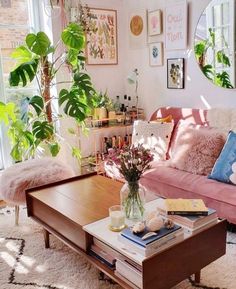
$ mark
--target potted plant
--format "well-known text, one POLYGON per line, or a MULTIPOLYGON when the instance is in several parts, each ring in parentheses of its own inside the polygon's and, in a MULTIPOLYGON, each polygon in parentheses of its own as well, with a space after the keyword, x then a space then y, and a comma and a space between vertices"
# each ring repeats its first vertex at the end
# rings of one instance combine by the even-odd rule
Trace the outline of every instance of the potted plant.
MULTIPOLYGON (((38 93, 24 99, 24 108, 20 108, 12 103, 0 103, 0 118, 8 127, 8 134, 12 143, 11 157, 16 161, 20 161, 34 156, 36 151, 42 144, 47 146, 52 156, 56 156, 60 149, 60 145, 63 140, 58 133, 59 122, 65 115, 70 117, 76 121, 79 125, 83 124, 86 117, 90 112, 93 105, 93 98, 96 93, 89 75, 85 70, 85 58, 83 52, 86 42, 83 27, 76 23, 71 23, 62 31, 60 41, 63 46, 63 51, 60 53, 59 49, 60 45, 53 45, 48 37, 44 32, 32 33, 28 34, 25 39, 25 44, 16 48, 12 55, 17 64, 14 70, 10 73, 9 80, 10 86, 21 86, 25 87, 35 80, 38 85, 38 93), (72 76, 71 80, 66 82, 67 88, 60 89, 58 96, 53 94, 51 88, 57 85, 56 76, 63 65, 67 65, 70 68, 72 76), (64 112, 60 113, 52 109, 52 102, 56 102, 64 112)), ((78 147, 71 147, 73 156, 80 158, 80 153, 78 147)))

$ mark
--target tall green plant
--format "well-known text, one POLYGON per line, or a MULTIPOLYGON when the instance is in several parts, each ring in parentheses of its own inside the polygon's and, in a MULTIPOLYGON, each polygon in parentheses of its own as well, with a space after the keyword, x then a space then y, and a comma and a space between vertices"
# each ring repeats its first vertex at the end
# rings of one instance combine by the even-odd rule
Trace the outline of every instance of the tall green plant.
MULTIPOLYGON (((83 29, 78 23, 71 23, 65 28, 61 34, 60 42, 55 47, 44 32, 32 33, 28 34, 25 39, 25 44, 16 48, 12 55, 17 64, 13 71, 11 71, 9 78, 10 86, 28 86, 32 81, 36 81, 38 85, 38 94, 24 99, 24 109, 14 109, 13 104, 6 104, 0 103, 0 112, 4 111, 2 120, 9 126, 8 133, 12 142, 11 156, 17 162, 34 155, 37 148, 43 143, 47 145, 50 151, 53 156, 57 155, 60 149, 60 145, 58 141, 56 125, 63 116, 52 109, 52 101, 57 101, 59 106, 62 107, 65 114, 71 117, 81 124, 89 113, 92 106, 92 100, 96 92, 91 81, 90 77, 85 70, 85 58, 83 52, 85 45, 85 38, 83 29), (59 71, 65 64, 70 68, 72 75, 72 80, 66 83, 68 87, 60 90, 57 96, 51 94, 51 89, 56 83, 56 77, 59 71), (63 43, 63 52, 59 53, 59 48, 63 43)), ((75 157, 79 156, 78 148, 72 147, 72 153, 75 157)))
MULTIPOLYGON (((233 88, 232 84, 231 83, 229 75, 226 71, 222 71, 221 73, 217 73, 214 67, 209 63, 207 63, 207 53, 210 48, 214 53, 215 57, 214 61, 217 63, 222 64, 226 67, 230 67, 230 62, 229 57, 225 54, 223 50, 219 50, 215 52, 214 52, 216 45, 215 33, 210 27, 209 29, 209 38, 205 40, 199 41, 199 42, 195 44, 194 49, 196 58, 201 69, 206 77, 214 83, 219 86, 227 88, 233 88)), ((227 47, 227 43, 225 43, 226 45, 227 47)))

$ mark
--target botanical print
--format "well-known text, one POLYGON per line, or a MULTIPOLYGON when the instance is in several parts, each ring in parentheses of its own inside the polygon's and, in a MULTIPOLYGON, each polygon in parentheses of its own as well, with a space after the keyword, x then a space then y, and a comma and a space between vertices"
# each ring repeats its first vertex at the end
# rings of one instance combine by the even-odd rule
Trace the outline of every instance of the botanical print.
POLYGON ((162 26, 161 16, 161 12, 160 10, 156 10, 154 11, 150 11, 148 14, 148 30, 149 36, 151 36, 161 34, 162 26))
POLYGON ((150 44, 149 48, 149 52, 150 64, 152 66, 159 66, 163 64, 162 61, 163 60, 162 43, 152 43, 154 44, 150 44))
POLYGON ((117 45, 117 23, 116 12, 115 10, 93 9, 91 7, 90 12, 92 15, 91 20, 91 24, 93 28, 91 33, 87 33, 87 64, 118 64, 117 45))
POLYGON ((167 82, 168 80, 167 87, 170 88, 175 88, 180 89, 184 88, 184 60, 182 59, 167 59, 167 82))

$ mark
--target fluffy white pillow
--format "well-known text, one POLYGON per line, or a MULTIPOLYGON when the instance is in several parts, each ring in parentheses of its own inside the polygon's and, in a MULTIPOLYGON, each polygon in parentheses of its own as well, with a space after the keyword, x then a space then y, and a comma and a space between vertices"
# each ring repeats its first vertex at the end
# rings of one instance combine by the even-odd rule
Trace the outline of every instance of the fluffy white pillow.
POLYGON ((136 145, 139 144, 143 144, 145 148, 149 148, 153 154, 154 156, 154 160, 166 160, 166 154, 168 150, 170 140, 172 131, 174 126, 174 123, 163 123, 143 121, 138 120, 134 122, 133 129, 132 140, 132 144, 136 145))

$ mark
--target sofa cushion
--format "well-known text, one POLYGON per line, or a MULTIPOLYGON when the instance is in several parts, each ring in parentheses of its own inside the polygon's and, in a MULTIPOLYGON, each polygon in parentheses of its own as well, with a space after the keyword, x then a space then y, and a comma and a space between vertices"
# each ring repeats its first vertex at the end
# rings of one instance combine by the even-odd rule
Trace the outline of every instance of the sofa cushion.
POLYGON ((156 122, 140 121, 134 121, 132 139, 132 144, 136 145, 139 144, 143 144, 145 148, 149 148, 153 154, 155 160, 165 160, 166 158, 166 154, 168 149, 172 131, 173 129, 174 124, 172 123, 162 123, 156 122))
POLYGON ((156 163, 154 168, 145 173, 141 179, 141 183, 145 186, 147 190, 163 197, 176 198, 200 198, 204 200, 207 206, 216 209, 219 217, 227 217, 228 220, 236 223, 236 216, 235 212, 236 202, 236 187, 228 184, 222 183, 209 179, 205 176, 193 174, 162 165, 156 163))
POLYGON ((186 124, 185 122, 181 122, 176 129, 177 129, 177 134, 172 153, 172 157, 170 161, 170 166, 182 170, 195 174, 204 175, 208 175, 211 171, 224 145, 225 141, 225 134, 224 134, 213 128, 192 124, 186 124))
POLYGON ((220 155, 215 164, 210 175, 209 174, 208 178, 217 180, 221 182, 230 183, 236 185, 236 133, 235 133, 231 131, 228 136, 227 140, 222 150, 220 155))

